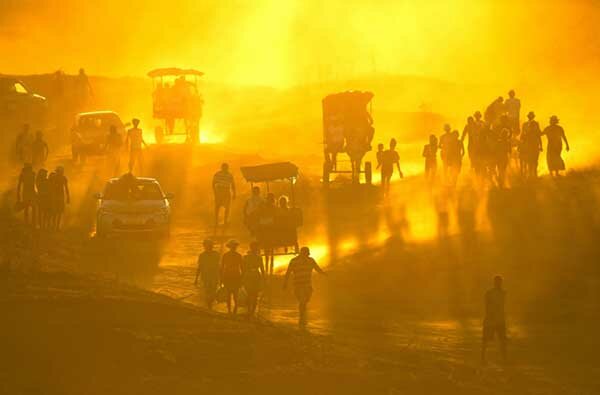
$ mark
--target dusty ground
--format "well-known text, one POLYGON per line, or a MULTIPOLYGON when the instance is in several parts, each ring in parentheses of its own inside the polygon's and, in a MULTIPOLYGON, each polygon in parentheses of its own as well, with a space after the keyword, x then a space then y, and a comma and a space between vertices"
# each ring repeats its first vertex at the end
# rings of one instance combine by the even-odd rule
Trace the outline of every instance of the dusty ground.
MULTIPOLYGON (((195 393, 208 391, 216 393, 423 393, 473 394, 530 393, 594 393, 598 386, 589 386, 595 379, 572 368, 581 361, 572 359, 567 372, 554 361, 538 361, 546 366, 527 366, 520 362, 504 367, 494 365, 482 368, 461 357, 471 354, 466 348, 475 345, 467 328, 422 328, 408 323, 405 329, 415 330, 414 339, 404 346, 405 339, 379 335, 385 319, 373 324, 373 336, 360 343, 335 336, 320 336, 276 326, 267 322, 251 323, 199 310, 166 297, 109 282, 61 273, 4 274, 2 284, 1 304, 5 323, 0 329, 4 359, 0 367, 0 392, 8 394, 54 393, 58 394, 195 393)), ((535 352, 538 358, 568 358, 560 342, 564 336, 559 333, 548 346, 555 347, 556 352, 535 352)), ((533 347, 518 339, 515 360, 533 347)), ((536 338, 534 344, 550 340, 544 330, 542 339, 536 338)), ((594 373, 591 365, 586 373, 594 373)))
MULTIPOLYGON (((280 278, 273 279, 269 298, 262 301, 260 323, 251 323, 202 310, 202 290, 193 286, 195 260, 202 239, 212 234, 212 213, 207 184, 223 155, 218 146, 191 153, 181 146, 149 150, 147 173, 157 176, 167 191, 176 192, 173 237, 164 246, 135 239, 104 243, 93 238, 94 194, 106 179, 101 159, 92 159, 82 168, 73 167, 65 155, 57 155, 52 162, 66 164, 75 198, 68 212, 66 228, 58 234, 31 233, 10 213, 13 177, 6 178, 0 243, 3 259, 1 302, 5 319, 0 331, 6 357, 0 367, 3 393, 186 393, 208 391, 219 393, 308 393, 455 393, 594 394, 600 389, 598 366, 589 350, 598 350, 600 296, 597 237, 599 228, 600 176, 596 170, 576 172, 556 182, 545 178, 533 185, 514 184, 510 191, 478 190, 475 205, 466 204, 460 191, 449 199, 450 226, 445 230, 439 228, 435 201, 437 192, 429 192, 417 178, 395 184, 391 200, 383 202, 375 190, 336 188, 326 195, 320 192, 316 175, 307 170, 298 186, 298 198, 305 211, 306 224, 300 235, 302 243, 309 244, 330 273, 327 278, 316 278, 308 332, 296 331, 294 297, 280 290, 280 278), (478 364, 482 297, 495 273, 504 274, 508 291, 510 364, 499 366, 497 348, 491 347, 489 367, 478 364)), ((218 241, 235 236, 246 242, 247 237, 236 219, 230 229, 220 231, 218 241)), ((255 156, 227 153, 234 168, 263 160, 255 156)), ((248 187, 238 178, 241 193, 234 205, 233 218, 238 218, 248 187)), ((295 160, 304 169, 310 169, 310 159, 300 157, 295 160)))

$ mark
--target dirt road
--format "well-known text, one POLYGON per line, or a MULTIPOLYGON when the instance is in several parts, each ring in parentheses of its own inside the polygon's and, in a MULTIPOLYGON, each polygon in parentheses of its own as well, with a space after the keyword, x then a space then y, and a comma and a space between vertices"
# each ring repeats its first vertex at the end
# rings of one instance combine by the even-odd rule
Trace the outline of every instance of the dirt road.
MULTIPOLYGON (((592 264, 600 256, 594 240, 600 223, 593 213, 598 212, 600 178, 596 172, 573 174, 557 184, 543 179, 537 186, 517 186, 511 190, 477 192, 475 205, 460 192, 444 206, 417 179, 395 184, 391 200, 381 201, 376 191, 366 188, 351 191, 341 186, 326 194, 321 192, 316 174, 306 173, 298 184, 298 199, 305 212, 305 224, 300 235, 302 243, 312 246, 316 258, 328 267, 329 277, 315 279, 315 297, 311 305, 309 331, 342 348, 331 351, 338 357, 348 350, 368 377, 348 375, 354 369, 341 364, 339 370, 321 375, 321 367, 299 375, 315 385, 336 376, 350 384, 364 379, 372 392, 453 393, 595 393, 600 387, 595 368, 585 351, 598 348, 598 339, 588 337, 600 326, 597 314, 599 302, 598 270, 592 264), (479 364, 481 298, 495 273, 502 273, 507 278, 511 365, 504 368, 494 363, 483 369, 479 364), (448 229, 440 229, 439 213, 450 215, 448 229)), ((164 244, 132 239, 106 242, 93 238, 94 192, 99 191, 107 175, 102 173, 102 159, 91 159, 81 169, 67 167, 75 197, 67 218, 67 229, 59 235, 41 235, 42 256, 35 270, 90 274, 159 293, 198 306, 202 304, 202 290, 194 287, 195 260, 203 238, 213 235, 210 178, 225 156, 236 170, 242 164, 261 163, 261 158, 220 152, 216 147, 190 152, 184 147, 168 147, 149 151, 147 172, 159 179, 166 191, 175 193, 172 238, 164 244)), ((291 294, 281 291, 281 279, 273 278, 268 296, 260 305, 260 316, 283 328, 296 326, 295 302, 291 294)), ((246 243, 248 236, 238 220, 248 187, 237 179, 241 193, 234 205, 231 228, 218 231, 219 242, 235 237, 246 243)), ((166 331, 183 343, 172 347, 187 348, 187 342, 206 338, 206 333, 180 334, 189 328, 175 320, 166 331)), ((139 331, 156 331, 156 320, 143 318, 139 331)), ((337 392, 353 392, 353 385, 335 387, 337 392)), ((490 360, 497 361, 497 350, 491 349, 490 360)), ((264 377, 264 383, 277 381, 272 376, 264 377)), ((311 342, 309 353, 319 348, 311 342)), ((64 156, 56 159, 69 164, 64 156)), ((295 382, 282 380, 282 386, 295 382)), ((59 316, 68 321, 67 312, 59 316)), ((257 382, 253 375, 248 382, 257 382)))

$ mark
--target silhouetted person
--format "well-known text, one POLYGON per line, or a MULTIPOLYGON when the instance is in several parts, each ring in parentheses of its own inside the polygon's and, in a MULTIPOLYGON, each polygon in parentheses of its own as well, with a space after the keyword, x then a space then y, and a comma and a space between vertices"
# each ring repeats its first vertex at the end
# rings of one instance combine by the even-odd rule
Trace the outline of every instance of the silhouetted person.
POLYGON ((388 195, 390 187, 391 179, 393 175, 394 170, 394 166, 396 166, 398 170, 400 177, 403 178, 403 174, 400 167, 399 160, 399 155, 396 150, 397 142, 393 137, 390 141, 390 145, 388 150, 384 151, 382 157, 381 174, 382 178, 381 183, 383 189, 384 195, 388 195))
POLYGON ((452 137, 452 132, 450 124, 444 124, 444 133, 439 139, 440 156, 441 156, 443 168, 444 178, 447 179, 449 175, 449 149, 451 149, 452 141, 451 143, 452 137))
POLYGON ((203 241, 204 251, 199 254, 197 262, 197 270, 194 285, 198 285, 198 277, 200 276, 202 281, 205 295, 205 298, 208 309, 212 309, 212 307, 216 297, 217 290, 219 286, 220 263, 221 257, 217 251, 214 251, 214 244, 212 240, 207 239, 203 241))
POLYGON ((77 98, 77 105, 80 111, 86 108, 89 98, 93 96, 93 92, 92 87, 86 74, 84 69, 81 68, 76 78, 75 83, 75 87, 77 98))
POLYGON ((278 201, 279 205, 276 211, 275 222, 276 239, 279 244, 286 247, 291 246, 297 247, 297 229, 298 225, 297 217, 293 214, 295 213, 289 206, 289 201, 287 197, 282 195, 278 201))
POLYGON ((283 287, 285 291, 287 287, 289 277, 292 273, 293 275, 294 292, 299 304, 299 326, 305 326, 307 322, 307 305, 311 298, 313 292, 312 283, 312 271, 315 270, 321 274, 325 274, 323 270, 319 267, 317 263, 310 255, 310 251, 308 247, 302 247, 298 256, 291 259, 285 275, 283 287))
POLYGON ((233 177, 229 170, 229 166, 227 163, 223 163, 220 170, 213 177, 212 184, 215 202, 215 229, 219 223, 219 216, 220 208, 224 208, 224 225, 227 225, 230 211, 231 200, 235 199, 236 193, 235 185, 233 177))
POLYGON ((31 148, 32 156, 32 165, 34 169, 42 167, 45 163, 48 157, 49 149, 48 151, 48 146, 46 142, 43 138, 43 134, 40 130, 36 132, 36 137, 32 144, 31 148))
POLYGON ((243 220, 245 225, 253 236, 256 232, 256 230, 258 223, 258 213, 264 201, 260 194, 260 188, 257 186, 253 186, 252 189, 251 195, 246 202, 244 208, 243 213, 244 217, 243 220))
POLYGON ((61 165, 56 168, 55 175, 49 183, 49 188, 52 204, 52 208, 54 216, 54 220, 53 223, 56 230, 60 230, 62 217, 65 209, 65 204, 70 204, 70 194, 68 184, 68 180, 64 174, 64 169, 61 165))
POLYGON ((485 315, 483 323, 483 331, 481 357, 482 363, 486 363, 486 351, 488 343, 497 335, 499 340, 502 357, 504 362, 506 362, 507 353, 506 352, 506 334, 505 311, 505 297, 506 293, 503 287, 503 280, 501 276, 495 276, 494 281, 494 287, 486 292, 485 297, 485 315))
POLYGON ((134 168, 136 164, 140 164, 138 166, 139 173, 143 173, 143 146, 147 147, 147 145, 143 138, 143 134, 142 129, 138 127, 140 122, 139 119, 133 118, 132 123, 133 127, 128 130, 126 140, 126 146, 128 146, 130 154, 129 159, 129 172, 132 173, 134 168))
POLYGON ((40 169, 37 173, 36 179, 37 199, 37 221, 40 228, 44 229, 48 227, 49 216, 50 206, 50 195, 48 177, 48 173, 46 169, 40 169))
POLYGON ((23 167, 19 176, 17 187, 17 202, 24 212, 24 220, 26 224, 34 223, 36 194, 35 183, 35 178, 36 176, 31 164, 27 163, 23 167))
POLYGON ((239 244, 236 240, 230 240, 226 245, 230 250, 223 254, 221 261, 220 280, 226 291, 227 295, 227 304, 228 312, 235 314, 237 313, 238 303, 238 293, 242 283, 242 273, 243 259, 241 255, 236 251, 239 244), (234 305, 232 311, 231 301, 232 297, 234 305))
POLYGON ((547 152, 547 164, 551 176, 559 176, 560 171, 565 170, 565 164, 561 156, 562 150, 562 143, 564 139, 567 153, 570 149, 570 147, 563 128, 559 124, 558 126, 559 120, 555 115, 550 118, 550 125, 544 129, 542 134, 546 136, 548 140, 546 154, 547 152))
POLYGON ((429 138, 429 143, 424 146, 423 150, 422 155, 425 159, 425 175, 428 182, 434 183, 437 170, 437 158, 438 144, 438 140, 436 136, 432 134, 429 138))
POLYGON ((534 112, 529 112, 527 116, 528 120, 522 125, 521 137, 519 149, 520 160, 523 174, 531 178, 536 178, 538 169, 539 155, 543 150, 541 135, 541 130, 538 122, 536 121, 534 112))
POLYGON ((521 103, 519 99, 515 97, 515 91, 513 90, 508 91, 509 97, 505 102, 504 108, 508 117, 509 125, 513 134, 519 134, 520 118, 521 103))
MULTIPOLYGON (((474 114, 474 136, 473 143, 476 143, 473 147, 473 160, 476 161, 472 163, 478 176, 483 176, 485 171, 487 154, 486 146, 487 142, 487 128, 485 123, 482 119, 481 111, 476 111, 474 114)), ((469 149, 471 149, 471 139, 469 142, 469 149)))
POLYGON ((265 271, 263 259, 260 253, 259 243, 255 242, 252 242, 248 253, 244 256, 242 269, 243 277, 243 284, 247 294, 248 317, 253 317, 256 313, 259 298, 259 294, 261 290, 265 271))
POLYGON ((464 147, 462 142, 459 138, 459 134, 458 130, 454 130, 451 134, 451 136, 448 140, 447 145, 447 158, 450 174, 450 180, 451 184, 455 185, 461 170, 462 164, 462 159, 464 155, 464 147))
POLYGON ((15 150, 17 158, 21 163, 31 163, 32 158, 31 151, 33 139, 31 135, 29 124, 24 124, 23 128, 16 138, 15 150))
POLYGON ((116 176, 120 173, 120 164, 121 150, 123 145, 123 141, 121 136, 114 125, 111 125, 109 133, 106 139, 106 150, 108 167, 112 172, 112 174, 116 176))
POLYGON ((479 150, 479 129, 478 125, 473 117, 469 116, 467 119, 467 123, 464 128, 461 138, 461 141, 464 148, 464 141, 468 136, 468 142, 467 149, 471 166, 474 170, 478 167, 479 163, 479 156, 478 158, 479 150))
POLYGON ((257 229, 257 239, 265 251, 266 261, 266 269, 267 273, 272 274, 273 272, 274 258, 273 251, 276 246, 276 242, 278 229, 276 227, 276 219, 278 212, 275 196, 273 193, 268 193, 264 202, 260 207, 257 213, 258 220, 257 229))

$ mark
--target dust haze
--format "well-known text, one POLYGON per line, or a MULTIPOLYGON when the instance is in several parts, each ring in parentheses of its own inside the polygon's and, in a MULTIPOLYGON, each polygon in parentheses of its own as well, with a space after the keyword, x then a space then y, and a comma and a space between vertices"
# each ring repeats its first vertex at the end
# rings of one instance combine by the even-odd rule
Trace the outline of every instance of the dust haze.
POLYGON ((0 393, 166 393, 340 393, 497 394, 513 393, 590 394, 600 391, 592 350, 599 349, 600 249, 597 244, 600 227, 600 114, 596 108, 600 98, 600 4, 593 0, 522 1, 466 0, 363 0, 147 1, 0 0, 0 78, 16 78, 47 100, 47 119, 30 125, 33 136, 39 129, 48 145, 48 157, 33 164, 31 171, 65 172, 71 196, 43 207, 43 189, 35 185, 30 209, 61 212, 48 223, 26 217, 21 192, 30 170, 20 137, 28 114, 0 113, 0 304, 10 325, 0 324, 0 344, 10 362, 0 362, 0 393), (477 165, 471 151, 474 136, 463 134, 468 117, 485 110, 499 95, 506 99, 512 89, 521 103, 518 130, 532 110, 543 132, 555 114, 569 141, 557 139, 566 169, 548 168, 549 137, 541 137, 543 152, 535 149, 535 172, 529 174, 521 150, 524 133, 502 125, 509 111, 483 123, 490 136, 511 129, 503 169, 495 155, 499 140, 477 165), (328 158, 328 125, 323 99, 329 95, 347 91, 373 92, 373 100, 354 115, 375 134, 357 168, 347 169, 348 135, 338 163, 328 158), (163 81, 150 79, 148 71, 165 67, 200 70, 197 87, 203 103, 196 136, 185 119, 177 119, 178 135, 163 136, 170 120, 157 117, 155 107, 163 81), (221 283, 224 253, 237 244, 245 260, 254 242, 263 247, 252 257, 273 264, 274 273, 260 272, 256 311, 248 311, 246 300, 235 313, 216 292, 232 288, 221 283), (89 154, 76 153, 79 112, 114 111, 120 122, 121 145, 89 154), (295 211, 295 241, 278 254, 260 244, 248 207, 256 204, 259 215, 274 209, 272 224, 291 214, 269 202, 283 198, 295 211), (131 189, 135 174, 159 185, 159 204, 136 207, 133 197, 115 210, 103 206, 111 181, 131 189), (303 257, 300 246, 310 246, 309 254, 327 275, 313 273, 309 295, 298 293, 295 272, 287 289, 286 269, 292 258, 303 257), (294 166, 282 179, 250 180, 242 168, 290 161, 294 166), (219 284, 206 282, 200 255, 209 243, 217 254, 219 284), (135 233, 156 222, 140 222, 154 211, 169 223, 161 239, 135 233), (430 143, 430 134, 443 139, 446 125, 464 137, 455 141, 456 163, 449 165, 447 144, 430 143), (504 295, 494 283, 500 274, 506 290, 506 324, 488 325, 489 308, 504 315, 504 295), (115 228, 131 226, 132 234, 103 235, 101 215, 123 215, 108 223, 115 228), (132 153, 133 119, 140 120, 139 149, 132 153), (83 68, 91 89, 81 96, 78 69, 83 68), (226 197, 217 193, 218 182, 226 184, 226 197), (393 159, 392 138, 397 141, 397 163, 393 159), (260 185, 256 202, 250 190, 260 185))

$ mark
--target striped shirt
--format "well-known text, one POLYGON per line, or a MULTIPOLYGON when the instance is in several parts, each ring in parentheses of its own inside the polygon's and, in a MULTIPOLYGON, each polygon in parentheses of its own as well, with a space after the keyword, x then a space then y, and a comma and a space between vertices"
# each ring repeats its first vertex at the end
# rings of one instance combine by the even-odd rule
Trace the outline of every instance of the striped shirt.
POLYGON ((314 259, 310 257, 301 256, 297 256, 291 260, 287 270, 286 277, 292 272, 294 276, 294 288, 312 288, 312 271, 315 270, 323 274, 323 272, 314 259))
POLYGON ((216 190, 229 192, 232 187, 234 182, 233 177, 228 171, 221 170, 216 173, 213 178, 213 188, 216 190))

